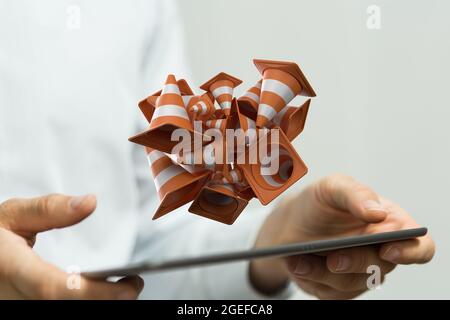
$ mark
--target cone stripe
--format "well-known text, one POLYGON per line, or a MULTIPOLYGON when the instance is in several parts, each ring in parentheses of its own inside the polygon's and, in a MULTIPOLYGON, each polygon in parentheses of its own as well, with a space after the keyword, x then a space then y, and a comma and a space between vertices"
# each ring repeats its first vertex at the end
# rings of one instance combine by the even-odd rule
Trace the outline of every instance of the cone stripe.
POLYGON ((168 94, 174 94, 181 95, 179 88, 177 84, 172 84, 168 83, 170 84, 166 84, 163 89, 161 95, 168 94))
POLYGON ((222 180, 224 183, 241 184, 243 183, 243 179, 242 172, 236 169, 233 169, 223 176, 222 180))
POLYGON ((151 152, 147 154, 147 159, 150 166, 151 168, 152 164, 153 163, 154 163, 158 160, 164 157, 165 155, 165 154, 157 150, 152 150, 151 152))
POLYGON ((234 83, 228 80, 220 80, 215 83, 211 85, 210 89, 215 99, 216 99, 222 110, 225 110, 225 114, 228 114, 229 110, 231 107, 231 102, 233 97, 234 83))
POLYGON ((231 107, 231 101, 222 101, 220 104, 223 110, 224 109, 230 109, 231 107))
POLYGON ((241 97, 241 99, 244 98, 248 98, 255 102, 255 103, 259 103, 259 95, 258 95, 252 92, 248 91, 241 97))
POLYGON ((153 119, 156 119, 160 117, 169 116, 178 117, 189 120, 189 118, 186 112, 185 108, 182 107, 177 105, 164 105, 155 109, 153 116, 153 119))
POLYGON ((172 190, 178 185, 187 179, 192 178, 191 174, 182 167, 174 163, 169 156, 160 151, 148 148, 147 149, 147 158, 149 162, 154 180, 155 187, 158 193, 159 198, 162 200, 166 194, 172 190))
POLYGON ((278 80, 272 79, 265 79, 262 84, 262 92, 272 92, 279 96, 279 97, 283 99, 286 105, 287 104, 296 96, 289 86, 278 80))
POLYGON ((204 115, 207 111, 208 108, 204 101, 200 101, 198 104, 200 105, 200 111, 201 109, 200 115, 204 115))
POLYGON ((181 174, 186 173, 184 169, 179 166, 175 165, 172 165, 168 167, 159 172, 154 178, 156 190, 159 192, 162 187, 172 179, 181 174))
POLYGON ((239 100, 248 101, 253 108, 256 109, 258 108, 258 104, 260 103, 260 99, 261 91, 262 80, 259 80, 254 86, 247 90, 247 92, 242 96, 237 100, 239 100))
POLYGON ((226 124, 224 120, 226 119, 216 119, 214 120, 208 120, 206 121, 206 125, 211 128, 224 129, 223 126, 226 124))
POLYGON ((266 126, 268 121, 272 120, 274 116, 273 112, 267 113, 267 108, 260 108, 261 105, 269 105, 274 109, 276 113, 280 112, 289 102, 293 100, 295 96, 301 92, 302 88, 297 79, 287 72, 276 69, 266 69, 263 74, 263 80, 261 88, 260 105, 258 108, 257 126, 262 127, 266 126))
POLYGON ((218 97, 222 95, 228 95, 232 96, 233 92, 233 88, 230 86, 222 86, 217 88, 212 91, 213 96, 217 98, 218 97))
POLYGON ((247 117, 246 116, 247 122, 247 130, 250 129, 256 129, 256 125, 255 121, 254 121, 251 119, 247 117))
POLYGON ((258 116, 262 116, 268 119, 269 120, 276 116, 277 112, 271 105, 265 104, 260 104, 258 108, 258 116))
MULTIPOLYGON (((279 164, 278 173, 274 175, 265 174, 261 173, 262 177, 267 184, 273 187, 278 188, 284 185, 287 179, 285 176, 287 175, 287 169, 292 166, 292 160, 287 150, 283 148, 279 150, 279 164)), ((267 157, 264 160, 265 163, 269 163, 267 157)), ((262 171, 264 171, 265 167, 261 167, 262 171)))

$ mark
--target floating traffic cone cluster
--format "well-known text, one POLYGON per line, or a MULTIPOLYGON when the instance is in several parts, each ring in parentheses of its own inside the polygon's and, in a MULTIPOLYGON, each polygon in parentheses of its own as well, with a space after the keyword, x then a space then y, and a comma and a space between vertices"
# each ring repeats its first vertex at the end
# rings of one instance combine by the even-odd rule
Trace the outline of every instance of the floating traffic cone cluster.
POLYGON ((242 81, 222 71, 199 87, 204 93, 196 95, 185 79, 177 80, 174 75, 169 75, 162 89, 152 94, 138 104, 149 124, 149 129, 132 137, 130 141, 145 146, 160 204, 153 218, 158 218, 192 201, 189 212, 227 224, 232 224, 242 212, 250 200, 256 197, 264 205, 268 204, 307 173, 307 168, 290 142, 303 131, 311 99, 306 100, 300 107, 292 105, 294 98, 300 96, 314 97, 315 93, 297 64, 283 61, 253 60, 260 74, 260 79, 239 98, 234 97, 235 89, 242 81), (185 148, 178 149, 180 141, 173 136, 190 138, 185 148), (244 136, 234 134, 239 130, 244 136))

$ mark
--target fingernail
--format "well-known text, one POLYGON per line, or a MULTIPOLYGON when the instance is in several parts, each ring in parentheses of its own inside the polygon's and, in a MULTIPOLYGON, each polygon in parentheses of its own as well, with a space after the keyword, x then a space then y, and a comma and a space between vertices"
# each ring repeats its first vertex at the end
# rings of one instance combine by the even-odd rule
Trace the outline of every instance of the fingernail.
POLYGON ((345 271, 350 269, 351 265, 351 260, 348 256, 344 255, 338 255, 337 262, 336 266, 335 271, 345 271))
POLYGON ((90 195, 84 195, 82 196, 71 197, 73 198, 70 201, 70 207, 74 210, 76 210, 81 207, 83 203, 89 196, 90 195))
POLYGON ((117 299, 120 300, 133 300, 137 297, 136 296, 134 292, 126 291, 118 294, 117 299))
POLYGON ((300 257, 297 263, 297 265, 294 271, 295 274, 300 275, 305 275, 311 272, 312 267, 310 262, 309 262, 307 258, 303 257, 300 257))
POLYGON ((397 247, 393 246, 391 247, 389 247, 382 256, 383 259, 392 262, 396 262, 400 256, 400 251, 397 247))
POLYGON ((372 211, 380 211, 387 212, 386 208, 380 203, 378 201, 374 200, 368 200, 363 203, 363 207, 367 210, 372 211))

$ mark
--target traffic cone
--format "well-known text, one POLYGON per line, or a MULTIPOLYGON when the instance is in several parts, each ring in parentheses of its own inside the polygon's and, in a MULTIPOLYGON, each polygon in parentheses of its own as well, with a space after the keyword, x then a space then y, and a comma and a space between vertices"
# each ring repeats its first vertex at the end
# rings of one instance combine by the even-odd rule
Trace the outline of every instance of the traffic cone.
POLYGON ((242 83, 242 81, 234 77, 223 72, 221 72, 205 83, 199 87, 206 91, 211 92, 214 97, 217 101, 226 116, 230 114, 230 112, 233 96, 233 91, 235 87, 242 83))
POLYGON ((242 96, 238 99, 238 103, 240 108, 241 113, 254 120, 256 119, 257 112, 260 100, 261 89, 262 79, 261 79, 242 96))
MULTIPOLYGON (((193 137, 194 133, 193 128, 182 98, 180 92, 179 88, 173 75, 169 75, 160 96, 157 100, 156 107, 153 113, 150 124, 150 129, 132 137, 129 140, 136 143, 168 153, 172 153, 173 147, 180 143, 177 141, 172 141, 171 137, 174 130, 179 129, 183 129, 188 131, 193 137)), ((191 140, 193 144, 194 139, 191 140)))
POLYGON ((289 62, 264 60, 260 60, 254 59, 255 65, 263 76, 260 99, 256 123, 258 127, 265 127, 269 121, 273 119, 279 111, 280 112, 297 95, 315 96, 314 91, 304 76, 297 64, 289 62))
POLYGON ((169 157, 162 152, 150 148, 146 148, 147 156, 155 184, 156 189, 160 200, 160 204, 152 219, 156 219, 193 200, 206 182, 210 174, 207 172, 203 172, 199 174, 192 174, 173 162, 169 157))
POLYGON ((189 110, 189 113, 194 115, 194 119, 199 119, 203 120, 208 118, 215 112, 215 108, 213 104, 209 98, 206 94, 200 97, 198 102, 189 107, 188 112, 189 110))
POLYGON ((266 143, 269 154, 273 148, 278 148, 279 152, 278 164, 278 168, 273 168, 275 173, 269 172, 268 168, 261 166, 266 160, 270 159, 270 154, 264 158, 259 157, 256 164, 245 163, 238 165, 242 170, 247 181, 255 194, 262 204, 266 205, 277 197, 307 173, 307 168, 286 136, 280 128, 270 130, 265 138, 258 141, 258 148, 262 148, 259 144, 266 143), (278 143, 272 141, 273 130, 277 130, 279 136, 278 143))
POLYGON ((158 91, 139 102, 138 105, 141 111, 144 115, 148 122, 150 123, 158 100, 160 95, 160 91, 158 91))
POLYGON ((212 184, 214 185, 204 186, 190 207, 189 212, 223 223, 231 225, 237 218, 246 206, 247 206, 248 202, 246 199, 239 197, 231 185, 227 184, 212 184))
POLYGON ((283 131, 286 135, 290 142, 292 141, 303 131, 305 124, 311 100, 309 99, 299 107, 291 106, 287 106, 280 111, 274 118, 272 122, 275 126, 279 126, 283 131))

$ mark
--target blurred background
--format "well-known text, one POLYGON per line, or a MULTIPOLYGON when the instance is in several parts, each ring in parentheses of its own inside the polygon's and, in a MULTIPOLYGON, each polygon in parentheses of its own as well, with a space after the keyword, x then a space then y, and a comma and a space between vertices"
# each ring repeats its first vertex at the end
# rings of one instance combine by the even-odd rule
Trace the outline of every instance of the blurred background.
POLYGON ((449 96, 450 52, 450 2, 443 0, 412 1, 322 0, 309 1, 291 0, 268 1, 256 0, 178 0, 184 24, 188 56, 193 76, 192 83, 201 84, 219 71, 225 71, 243 80, 245 84, 235 89, 239 95, 260 78, 252 62, 253 58, 296 61, 318 94, 312 101, 304 133, 295 142, 297 149, 309 168, 309 174, 291 189, 300 188, 320 177, 337 172, 346 173, 371 186, 377 191, 399 203, 411 213, 419 223, 429 228, 437 244, 437 254, 429 265, 399 267, 381 289, 362 295, 364 299, 419 298, 447 298, 450 287, 447 273, 450 269, 449 213, 446 202, 449 198, 450 186, 450 100, 449 96))

